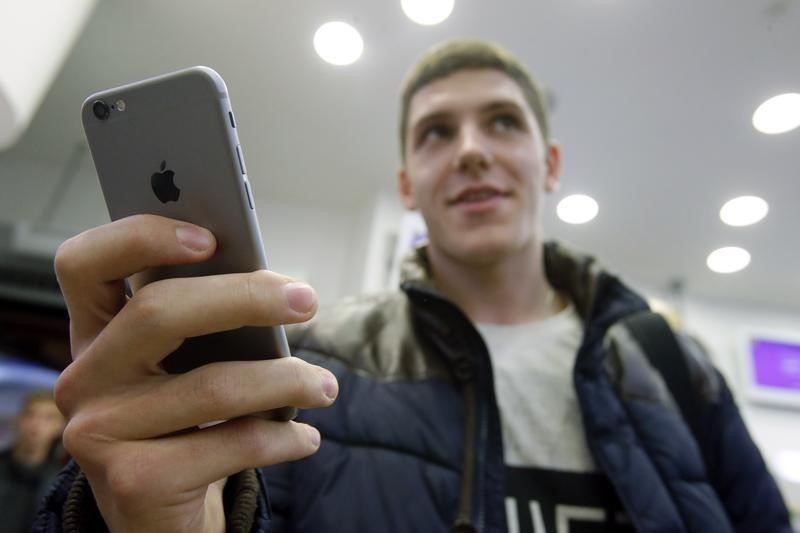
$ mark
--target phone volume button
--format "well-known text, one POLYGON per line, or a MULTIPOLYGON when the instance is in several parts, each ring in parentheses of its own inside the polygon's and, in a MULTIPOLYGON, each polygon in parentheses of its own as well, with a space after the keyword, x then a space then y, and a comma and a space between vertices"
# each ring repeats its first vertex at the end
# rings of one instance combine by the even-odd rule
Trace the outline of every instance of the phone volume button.
POLYGON ((244 181, 243 179, 248 202, 249 206, 251 210, 254 210, 254 204, 252 199, 252 195, 250 189, 248 180, 245 177, 244 181))
POLYGON ((242 174, 245 175, 247 174, 244 162, 244 159, 241 147, 238 143, 236 146, 236 150, 237 156, 239 162, 240 168, 242 174))

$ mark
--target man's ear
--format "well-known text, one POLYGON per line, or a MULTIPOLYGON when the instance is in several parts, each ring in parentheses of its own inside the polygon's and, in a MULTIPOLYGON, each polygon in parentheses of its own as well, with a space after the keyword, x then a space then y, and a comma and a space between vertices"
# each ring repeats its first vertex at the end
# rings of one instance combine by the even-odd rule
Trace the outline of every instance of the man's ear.
POLYGON ((414 197, 410 180, 404 167, 402 167, 397 171, 398 183, 398 192, 403 205, 409 210, 415 210, 417 207, 416 201, 414 197))
POLYGON ((560 146, 554 141, 548 142, 546 161, 547 170, 544 185, 545 191, 549 192, 553 192, 557 190, 560 182, 559 180, 561 164, 560 146))

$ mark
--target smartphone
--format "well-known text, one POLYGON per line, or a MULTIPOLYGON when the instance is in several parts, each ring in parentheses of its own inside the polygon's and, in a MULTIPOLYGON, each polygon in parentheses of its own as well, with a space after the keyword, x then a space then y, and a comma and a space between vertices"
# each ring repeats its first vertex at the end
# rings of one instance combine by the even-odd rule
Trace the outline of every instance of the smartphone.
MULTIPOLYGON (((252 194, 247 178, 245 163, 226 86, 220 75, 208 67, 194 67, 95 93, 86 99, 82 107, 82 122, 110 216, 114 220, 141 213, 153 214, 189 222, 209 229, 216 237, 217 245, 215 255, 203 263, 151 268, 126 279, 131 294, 152 281, 167 278, 250 272, 268 268, 252 194)), ((249 327, 189 338, 161 363, 171 373, 185 372, 210 362, 254 360, 290 356, 283 326, 271 327, 249 327)))

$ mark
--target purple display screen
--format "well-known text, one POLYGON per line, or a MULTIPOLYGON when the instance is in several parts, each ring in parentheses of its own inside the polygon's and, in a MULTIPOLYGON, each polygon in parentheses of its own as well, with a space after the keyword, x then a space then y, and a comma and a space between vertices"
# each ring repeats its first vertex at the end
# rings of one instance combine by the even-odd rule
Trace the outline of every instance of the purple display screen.
POLYGON ((752 361, 755 380, 758 385, 800 392, 800 344, 794 344, 756 339, 751 344, 752 361))

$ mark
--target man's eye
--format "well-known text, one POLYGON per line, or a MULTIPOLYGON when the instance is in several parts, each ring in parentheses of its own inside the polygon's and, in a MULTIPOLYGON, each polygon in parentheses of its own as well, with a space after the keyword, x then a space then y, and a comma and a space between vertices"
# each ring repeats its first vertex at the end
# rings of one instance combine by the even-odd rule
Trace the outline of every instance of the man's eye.
POLYGON ((512 115, 506 114, 501 114, 493 117, 492 122, 492 126, 496 131, 503 132, 508 132, 520 128, 520 124, 518 119, 512 115))
POLYGON ((451 133, 451 129, 444 125, 433 125, 423 131, 419 138, 418 144, 422 144, 427 142, 439 140, 448 138, 451 133))

